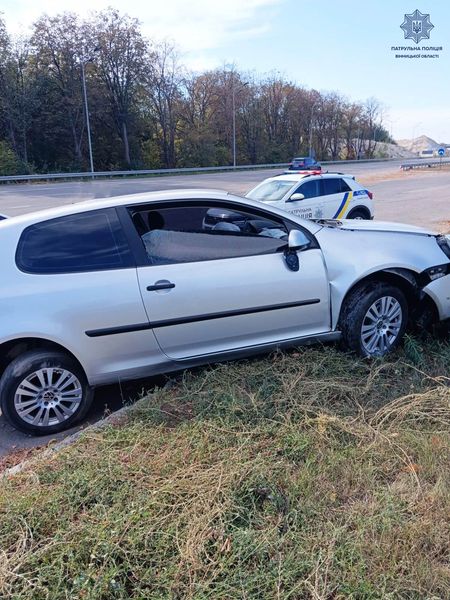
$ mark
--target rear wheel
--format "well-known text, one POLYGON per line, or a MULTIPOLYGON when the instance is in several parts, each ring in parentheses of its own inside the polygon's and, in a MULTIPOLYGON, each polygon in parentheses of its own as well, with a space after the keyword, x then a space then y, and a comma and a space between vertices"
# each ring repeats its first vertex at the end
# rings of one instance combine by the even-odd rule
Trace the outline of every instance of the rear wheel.
POLYGON ((350 293, 343 307, 340 322, 344 346, 362 356, 382 356, 388 353, 400 343, 406 328, 408 317, 408 306, 403 292, 394 286, 380 282, 364 285, 350 293))
POLYGON ((347 218, 349 219, 366 220, 370 219, 370 214, 366 210, 359 208, 355 208, 357 209, 352 210, 348 216, 347 218))
POLYGON ((12 425, 24 432, 40 435, 53 434, 69 428, 85 416, 92 402, 93 392, 88 384, 85 374, 75 360, 63 353, 49 350, 34 350, 23 354, 10 363, 4 372, 0 382, 0 400, 2 413, 12 425))

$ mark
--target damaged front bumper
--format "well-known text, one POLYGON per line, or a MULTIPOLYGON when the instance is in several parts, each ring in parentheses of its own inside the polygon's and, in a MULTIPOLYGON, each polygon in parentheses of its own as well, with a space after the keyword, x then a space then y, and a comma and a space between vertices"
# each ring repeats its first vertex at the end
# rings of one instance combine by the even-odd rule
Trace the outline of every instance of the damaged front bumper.
POLYGON ((448 274, 432 281, 423 288, 423 290, 434 302, 438 310, 440 320, 442 321, 450 318, 450 274, 448 274))

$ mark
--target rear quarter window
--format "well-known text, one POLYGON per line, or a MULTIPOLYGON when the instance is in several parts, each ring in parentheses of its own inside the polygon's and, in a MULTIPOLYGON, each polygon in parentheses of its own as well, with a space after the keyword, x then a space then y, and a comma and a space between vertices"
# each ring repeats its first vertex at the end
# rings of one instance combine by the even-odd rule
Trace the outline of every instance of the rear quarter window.
POLYGON ((31 273, 64 273, 94 271, 125 268, 133 266, 134 262, 126 239, 114 208, 60 217, 34 224, 24 230, 19 241, 16 253, 16 262, 19 269, 31 273))
POLYGON ((328 195, 341 193, 351 191, 351 189, 345 181, 341 178, 323 178, 322 183, 324 192, 324 195, 328 195))

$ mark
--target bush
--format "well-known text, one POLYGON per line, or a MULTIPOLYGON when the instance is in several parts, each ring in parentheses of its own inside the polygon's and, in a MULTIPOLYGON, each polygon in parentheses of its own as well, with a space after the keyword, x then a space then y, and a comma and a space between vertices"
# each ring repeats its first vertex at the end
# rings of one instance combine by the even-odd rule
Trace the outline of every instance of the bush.
POLYGON ((21 170, 22 165, 20 161, 14 152, 5 141, 0 141, 0 176, 7 175, 16 175, 21 173, 22 169, 21 170))

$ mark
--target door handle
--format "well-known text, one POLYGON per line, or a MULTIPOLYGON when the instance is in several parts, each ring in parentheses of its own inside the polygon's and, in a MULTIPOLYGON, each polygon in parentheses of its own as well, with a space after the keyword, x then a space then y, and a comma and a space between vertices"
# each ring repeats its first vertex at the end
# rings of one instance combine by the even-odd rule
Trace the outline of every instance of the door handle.
POLYGON ((147 286, 147 291, 157 291, 162 290, 171 289, 175 288, 175 284, 167 280, 160 280, 151 285, 147 286))

